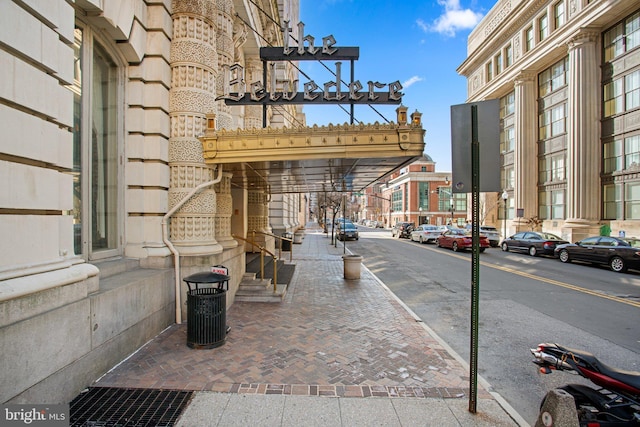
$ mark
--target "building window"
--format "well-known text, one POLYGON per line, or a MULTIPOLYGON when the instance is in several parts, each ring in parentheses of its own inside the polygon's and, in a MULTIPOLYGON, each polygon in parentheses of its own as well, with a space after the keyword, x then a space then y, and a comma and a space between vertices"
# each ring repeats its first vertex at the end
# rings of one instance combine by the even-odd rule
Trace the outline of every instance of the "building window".
POLYGON ((540 73, 538 78, 539 92, 539 96, 543 97, 567 85, 569 68, 568 63, 568 57, 566 57, 549 68, 540 73))
POLYGON ((565 181, 566 177, 565 168, 565 153, 558 153, 560 154, 549 155, 544 157, 539 160, 539 182, 542 184, 556 183, 565 181))
POLYGON ((502 173, 502 177, 501 181, 503 182, 503 188, 506 189, 510 189, 514 188, 515 182, 515 170, 513 166, 508 166, 503 169, 502 173))
POLYGON ((515 110, 515 92, 513 91, 508 94, 500 99, 500 118, 503 119, 508 116, 514 114, 515 110))
POLYGON ((452 204, 452 194, 451 187, 438 187, 438 211, 443 212, 450 211, 452 204))
POLYGON ((533 49, 534 45, 534 31, 533 27, 528 27, 525 31, 525 52, 528 52, 533 49))
POLYGON ((545 39, 548 35, 549 34, 548 17, 545 13, 544 15, 539 18, 538 21, 538 40, 541 41, 545 39))
POLYGON ((640 45, 640 12, 637 12, 604 33, 604 40, 603 44, 604 52, 604 61, 608 62, 640 45))
POLYGON ((625 110, 628 111, 632 109, 640 107, 640 70, 636 70, 638 71, 633 72, 625 77, 625 110))
POLYGON ((403 192, 399 188, 395 188, 392 194, 392 210, 395 212, 401 212, 403 211, 402 206, 403 196, 403 192))
POLYGON ((504 153, 507 152, 513 151, 515 147, 515 131, 514 126, 505 127, 501 133, 501 142, 500 151, 504 153))
POLYGON ((505 48, 505 68, 506 68, 510 67, 513 63, 513 54, 512 47, 513 46, 509 45, 505 48))
POLYGON ((633 220, 640 219, 640 183, 629 183, 625 184, 625 198, 624 205, 625 219, 633 220))
POLYGON ((542 219, 564 219, 565 201, 565 189, 560 190, 542 191, 539 195, 539 217, 542 219))
POLYGON ((497 75, 501 73, 503 70, 502 58, 502 54, 500 53, 494 57, 495 70, 495 74, 497 75))
POLYGON ((622 186, 618 184, 612 184, 603 186, 603 218, 609 220, 622 219, 622 206, 623 204, 621 195, 622 193, 621 188, 622 186))
POLYGON ((493 78, 493 71, 492 64, 490 61, 488 64, 487 62, 485 69, 486 67, 487 82, 491 81, 493 78))
POLYGON ((640 135, 636 135, 634 136, 625 138, 624 141, 625 163, 625 168, 628 169, 634 167, 640 167, 640 135))
POLYGON ((622 171, 624 168, 623 158, 624 160, 623 151, 623 140, 616 140, 604 143, 603 148, 603 173, 610 173, 618 171, 622 171))
POLYGON ((603 88, 604 106, 604 117, 610 117, 623 112, 624 110, 623 83, 623 79, 616 79, 616 80, 606 83, 603 88))
POLYGON ((419 200, 418 207, 425 211, 429 211, 429 192, 430 194, 429 182, 419 182, 419 200))
POLYGON ((554 137, 566 133, 566 109, 564 103, 552 107, 542 112, 539 116, 539 139, 542 140, 554 137))
POLYGON ((555 4, 554 7, 554 29, 556 29, 564 25, 566 17, 565 14, 565 6, 563 1, 560 2, 555 4))
POLYGON ((74 240, 74 247, 76 254, 83 255, 89 259, 97 259, 118 254, 119 246, 119 181, 119 123, 120 75, 118 67, 105 48, 94 38, 91 29, 78 26, 75 30, 75 70, 74 83, 70 89, 74 92, 74 106, 73 189, 74 205, 73 214, 75 235, 74 240))

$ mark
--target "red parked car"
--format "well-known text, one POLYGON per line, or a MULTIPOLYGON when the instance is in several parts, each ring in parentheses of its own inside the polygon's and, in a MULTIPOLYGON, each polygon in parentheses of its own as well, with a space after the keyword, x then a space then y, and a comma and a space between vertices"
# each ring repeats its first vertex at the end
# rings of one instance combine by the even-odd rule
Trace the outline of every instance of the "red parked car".
MULTIPOLYGON (((435 240, 438 247, 450 248, 454 251, 458 251, 472 248, 472 236, 471 232, 463 229, 450 229, 442 234, 435 240)), ((484 235, 480 233, 479 239, 480 249, 479 247, 480 252, 484 252, 486 248, 491 247, 488 238, 484 235)))

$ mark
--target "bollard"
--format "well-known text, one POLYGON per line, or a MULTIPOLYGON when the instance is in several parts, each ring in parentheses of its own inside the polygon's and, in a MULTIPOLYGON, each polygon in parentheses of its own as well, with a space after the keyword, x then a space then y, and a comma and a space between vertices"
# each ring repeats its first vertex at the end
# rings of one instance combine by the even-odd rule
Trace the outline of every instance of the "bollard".
POLYGON ((360 279, 360 272, 361 268, 362 256, 358 255, 344 255, 342 256, 344 263, 344 279, 351 280, 360 279))
POLYGON ((564 390, 560 389, 555 389, 548 392, 540 411, 535 427, 579 427, 579 421, 575 403, 573 396, 564 390))

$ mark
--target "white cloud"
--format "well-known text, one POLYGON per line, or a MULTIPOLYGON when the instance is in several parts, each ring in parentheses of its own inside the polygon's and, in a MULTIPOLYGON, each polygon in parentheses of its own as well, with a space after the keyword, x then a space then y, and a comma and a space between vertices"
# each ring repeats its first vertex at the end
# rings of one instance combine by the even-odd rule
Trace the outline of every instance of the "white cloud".
POLYGON ((424 79, 418 76, 413 76, 410 78, 402 83, 403 89, 405 89, 414 84, 423 80, 424 79))
POLYGON ((470 9, 462 9, 458 0, 438 0, 439 4, 445 8, 444 13, 440 16, 430 25, 426 24, 423 20, 419 19, 415 22, 424 31, 436 32, 451 37, 455 36, 457 31, 474 28, 483 17, 482 13, 474 11, 470 9))

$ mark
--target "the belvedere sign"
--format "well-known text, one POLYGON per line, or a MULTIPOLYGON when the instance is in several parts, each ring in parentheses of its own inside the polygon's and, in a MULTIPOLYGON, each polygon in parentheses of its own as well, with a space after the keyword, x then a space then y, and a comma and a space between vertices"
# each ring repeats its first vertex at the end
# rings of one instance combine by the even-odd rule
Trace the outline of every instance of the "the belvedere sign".
MULTIPOLYGON (((321 87, 313 80, 303 83, 303 91, 299 93, 298 80, 282 82, 282 91, 269 93, 264 82, 258 81, 249 83, 247 91, 244 68, 238 64, 223 66, 224 78, 224 94, 217 99, 224 99, 227 105, 261 105, 290 103, 291 104, 400 104, 402 97, 402 86, 399 81, 386 84, 378 82, 368 81, 366 87, 358 80, 352 81, 344 87, 342 81, 341 60, 350 60, 353 72, 353 61, 359 58, 359 47, 337 47, 335 39, 332 35, 322 38, 322 47, 315 47, 315 37, 306 34, 297 45, 293 45, 290 40, 291 28, 288 21, 284 21, 285 25, 283 29, 284 47, 264 47, 260 49, 260 57, 265 68, 267 62, 311 60, 335 60, 335 81, 325 82, 321 87), (375 91, 386 87, 387 91, 375 91)), ((271 74, 270 88, 276 88, 275 64, 271 64, 271 74)), ((304 34, 304 25, 301 21, 298 25, 298 34, 304 34)))

